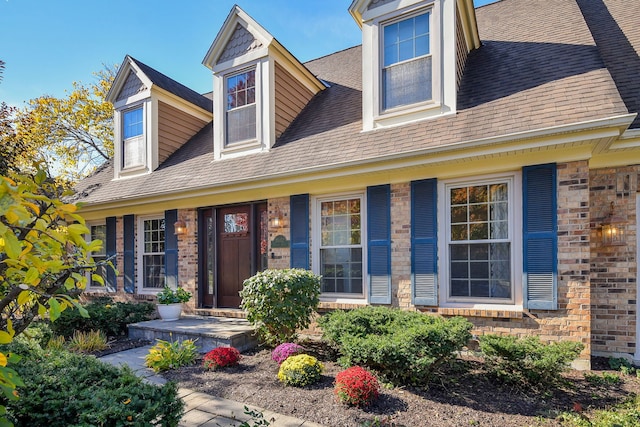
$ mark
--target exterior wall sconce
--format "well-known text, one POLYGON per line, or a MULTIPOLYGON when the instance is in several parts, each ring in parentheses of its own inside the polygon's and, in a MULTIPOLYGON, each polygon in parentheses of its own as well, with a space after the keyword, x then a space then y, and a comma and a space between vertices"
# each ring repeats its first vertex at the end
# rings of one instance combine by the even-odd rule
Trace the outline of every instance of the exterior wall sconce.
POLYGON ((174 223, 174 234, 177 235, 185 235, 187 232, 187 227, 185 221, 181 220, 179 220, 174 223))
POLYGON ((274 216, 272 220, 272 224, 274 228, 276 228, 280 229, 284 227, 284 219, 282 214, 279 208, 277 207, 276 207, 274 212, 274 216))
POLYGON ((623 217, 616 214, 615 209, 614 202, 611 202, 609 214, 604 218, 601 224, 602 234, 602 243, 606 246, 618 246, 626 244, 626 219, 623 217))

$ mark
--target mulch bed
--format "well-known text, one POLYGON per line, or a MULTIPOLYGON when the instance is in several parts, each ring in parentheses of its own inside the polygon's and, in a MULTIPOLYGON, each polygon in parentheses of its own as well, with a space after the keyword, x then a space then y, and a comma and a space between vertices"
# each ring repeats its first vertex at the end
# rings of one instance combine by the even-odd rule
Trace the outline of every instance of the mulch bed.
MULTIPOLYGON (((493 382, 486 374, 481 360, 473 357, 460 358, 442 374, 423 387, 383 387, 378 400, 368 408, 349 407, 337 402, 333 393, 333 382, 336 374, 344 369, 335 363, 336 355, 321 344, 306 342, 305 347, 325 364, 325 370, 320 383, 300 388, 283 386, 277 379, 278 364, 271 360, 270 350, 260 349, 245 353, 239 365, 214 371, 205 371, 200 361, 195 365, 164 373, 165 378, 178 382, 179 386, 256 406, 279 413, 315 422, 327 426, 430 426, 443 427, 476 426, 514 427, 529 426, 562 426, 559 416, 563 411, 582 410, 587 417, 595 409, 607 408, 628 398, 631 394, 640 392, 640 380, 628 374, 620 384, 595 386, 586 380, 584 371, 570 371, 565 375, 566 385, 560 389, 540 390, 526 390, 493 382)), ((595 359, 593 374, 601 374, 606 367, 606 361, 595 359)))

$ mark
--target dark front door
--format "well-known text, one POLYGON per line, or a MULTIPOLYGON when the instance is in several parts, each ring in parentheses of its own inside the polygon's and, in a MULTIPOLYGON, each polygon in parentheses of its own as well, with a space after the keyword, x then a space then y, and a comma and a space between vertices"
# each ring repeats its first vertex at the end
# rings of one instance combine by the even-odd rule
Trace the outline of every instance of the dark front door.
POLYGON ((243 281, 251 276, 252 270, 252 256, 251 205, 218 208, 217 222, 218 226, 218 258, 218 307, 229 307, 236 308, 240 306, 241 300, 239 293, 242 288, 243 281))
POLYGON ((239 294, 245 279, 267 268, 268 257, 267 250, 267 203, 254 203, 246 205, 201 209, 199 219, 199 293, 202 307, 239 308, 241 301, 239 294))

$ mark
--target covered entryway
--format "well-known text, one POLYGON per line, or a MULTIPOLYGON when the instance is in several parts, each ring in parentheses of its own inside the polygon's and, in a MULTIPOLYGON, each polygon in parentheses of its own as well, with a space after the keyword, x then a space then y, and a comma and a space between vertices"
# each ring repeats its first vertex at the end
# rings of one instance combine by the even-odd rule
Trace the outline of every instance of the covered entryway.
POLYGON ((239 308, 241 301, 239 294, 244 280, 267 267, 267 258, 266 247, 268 228, 267 207, 265 202, 201 209, 199 217, 200 230, 199 249, 199 291, 202 308, 239 308))

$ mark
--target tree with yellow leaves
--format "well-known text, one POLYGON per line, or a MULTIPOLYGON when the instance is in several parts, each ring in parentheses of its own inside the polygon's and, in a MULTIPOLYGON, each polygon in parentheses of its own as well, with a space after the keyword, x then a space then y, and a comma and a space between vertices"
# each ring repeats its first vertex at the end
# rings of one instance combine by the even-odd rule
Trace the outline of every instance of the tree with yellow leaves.
MULTIPOLYGON (((84 220, 78 213, 78 206, 61 201, 65 194, 40 168, 33 176, 13 174, 9 177, 0 175, 0 344, 10 343, 16 334, 22 333, 35 318, 48 318, 54 322, 66 308, 75 306, 82 312, 87 313, 77 302, 77 297, 85 287, 89 278, 102 283, 103 278, 95 273, 97 267, 107 264, 113 268, 110 261, 97 263, 91 258, 91 252, 99 250, 102 244, 99 240, 88 242, 84 239, 89 232, 84 220)), ((21 381, 9 366, 15 360, 0 352, 0 390, 8 398, 14 398, 15 385, 21 385, 21 381)), ((4 423, 4 408, 0 407, 0 426, 4 423)))
POLYGON ((16 139, 22 142, 26 148, 20 161, 22 167, 28 167, 34 159, 48 165, 48 174, 72 183, 89 174, 97 167, 113 156, 113 107, 105 98, 115 77, 116 67, 106 67, 101 71, 94 74, 97 81, 89 85, 85 85, 79 82, 74 82, 72 91, 62 98, 45 95, 31 100, 26 108, 17 112, 15 124, 16 139))

